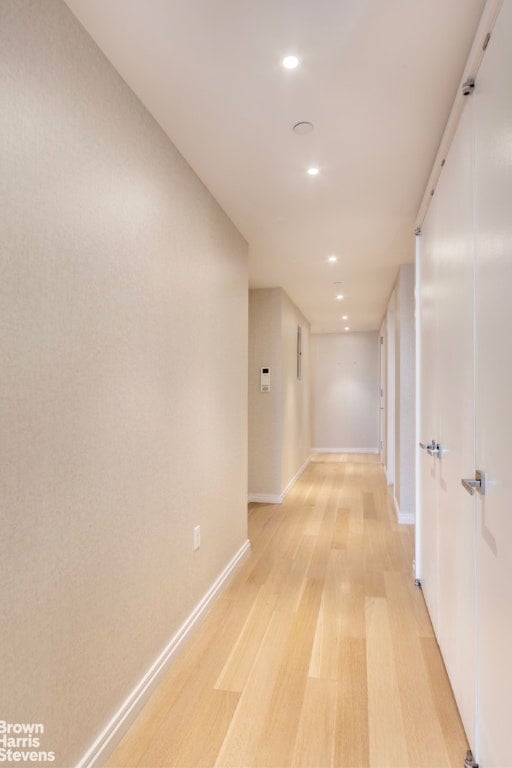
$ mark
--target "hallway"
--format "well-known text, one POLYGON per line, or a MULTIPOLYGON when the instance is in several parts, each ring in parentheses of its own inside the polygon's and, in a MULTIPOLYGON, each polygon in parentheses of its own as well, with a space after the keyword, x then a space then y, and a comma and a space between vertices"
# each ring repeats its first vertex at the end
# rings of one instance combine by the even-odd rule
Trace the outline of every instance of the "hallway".
POLYGON ((383 472, 377 456, 319 455, 312 461, 282 505, 250 504, 249 528, 252 551, 109 760, 109 768, 144 766, 199 766, 281 768, 288 766, 330 766, 399 768, 461 766, 468 747, 420 591, 414 585, 412 570, 414 528, 396 524, 383 472))

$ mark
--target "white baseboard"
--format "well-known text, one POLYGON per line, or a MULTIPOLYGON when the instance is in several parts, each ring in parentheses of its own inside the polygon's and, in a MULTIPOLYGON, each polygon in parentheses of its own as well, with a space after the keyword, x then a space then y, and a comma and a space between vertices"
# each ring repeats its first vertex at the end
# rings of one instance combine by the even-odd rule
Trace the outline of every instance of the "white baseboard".
POLYGON ((283 498, 284 499, 288 493, 297 481, 298 479, 308 466, 311 460, 309 455, 303 464, 292 478, 284 490, 282 494, 283 498))
POLYGON ((379 449, 374 446, 372 447, 316 447, 312 448, 312 453, 332 453, 365 454, 379 454, 379 449))
POLYGON ((250 541, 246 541, 226 566, 222 572, 174 635, 143 677, 127 697, 109 722, 77 764, 76 768, 93 768, 106 760, 108 756, 127 731, 138 713, 146 702, 157 684, 171 663, 179 648, 188 637, 209 608, 213 601, 226 585, 234 571, 250 549, 250 541))
POLYGON ((248 496, 248 502, 253 502, 267 504, 280 504, 283 502, 284 498, 283 494, 272 494, 250 493, 248 496))
POLYGON ((248 502, 252 502, 268 504, 282 504, 286 496, 298 479, 308 466, 311 460, 309 456, 293 477, 281 494, 273 494, 251 493, 248 494, 248 502))
POLYGON ((392 496, 393 502, 398 524, 415 525, 415 516, 413 512, 401 512, 397 500, 393 491, 392 496))

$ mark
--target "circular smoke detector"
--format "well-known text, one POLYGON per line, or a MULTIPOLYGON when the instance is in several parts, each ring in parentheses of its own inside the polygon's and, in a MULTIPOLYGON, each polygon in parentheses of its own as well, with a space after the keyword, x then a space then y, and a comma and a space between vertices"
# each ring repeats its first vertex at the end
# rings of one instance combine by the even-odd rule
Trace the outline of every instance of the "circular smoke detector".
POLYGON ((293 125, 293 131, 300 135, 305 135, 312 132, 314 129, 313 123, 306 121, 300 121, 293 125))

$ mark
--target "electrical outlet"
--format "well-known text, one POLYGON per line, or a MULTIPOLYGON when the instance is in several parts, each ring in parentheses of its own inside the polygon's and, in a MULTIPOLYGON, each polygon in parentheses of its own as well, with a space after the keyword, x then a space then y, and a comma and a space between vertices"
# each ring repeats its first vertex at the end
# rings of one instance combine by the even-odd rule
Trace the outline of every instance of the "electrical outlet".
POLYGON ((198 550, 200 548, 201 538, 201 530, 199 525, 198 525, 194 527, 193 532, 193 547, 194 551, 198 550))

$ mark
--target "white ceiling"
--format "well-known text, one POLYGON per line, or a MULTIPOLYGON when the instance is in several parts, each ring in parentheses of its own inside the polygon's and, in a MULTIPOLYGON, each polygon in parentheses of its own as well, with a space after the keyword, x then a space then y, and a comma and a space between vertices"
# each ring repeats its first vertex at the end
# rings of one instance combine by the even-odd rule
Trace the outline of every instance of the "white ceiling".
POLYGON ((486 0, 67 0, 68 5, 217 199, 250 244, 250 286, 282 286, 318 331, 340 331, 345 324, 340 315, 347 313, 352 331, 378 329, 400 263, 413 261, 414 220, 484 5, 486 0), (281 58, 291 52, 301 57, 301 66, 291 72, 280 67, 281 58), (291 126, 301 119, 314 122, 314 133, 297 136, 291 126), (313 179, 304 173, 309 165, 318 165, 322 172, 313 179), (338 280, 342 283, 343 302, 335 301, 338 280), (340 257, 334 266, 325 259, 333 252, 340 257))

